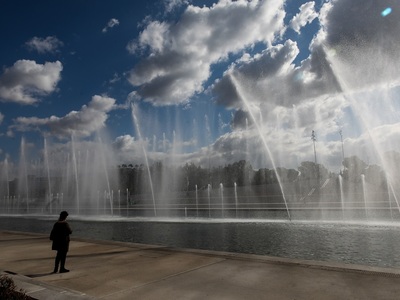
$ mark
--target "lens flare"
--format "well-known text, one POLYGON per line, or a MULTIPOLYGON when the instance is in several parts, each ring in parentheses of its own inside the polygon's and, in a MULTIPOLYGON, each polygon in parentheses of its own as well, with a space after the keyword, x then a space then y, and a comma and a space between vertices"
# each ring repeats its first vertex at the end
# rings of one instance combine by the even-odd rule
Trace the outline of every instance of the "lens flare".
POLYGON ((391 13, 392 12, 392 8, 388 7, 382 11, 381 14, 384 18, 385 17, 391 13))

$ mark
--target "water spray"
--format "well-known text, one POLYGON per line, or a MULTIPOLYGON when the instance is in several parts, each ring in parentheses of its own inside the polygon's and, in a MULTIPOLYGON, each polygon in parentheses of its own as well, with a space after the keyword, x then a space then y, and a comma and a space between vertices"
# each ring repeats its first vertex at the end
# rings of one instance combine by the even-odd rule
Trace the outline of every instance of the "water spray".
POLYGON ((246 107, 248 112, 250 115, 256 128, 260 138, 264 146, 269 158, 270 159, 274 169, 281 191, 288 217, 288 218, 291 222, 291 217, 287 203, 280 176, 277 171, 277 169, 271 152, 269 148, 268 144, 261 131, 260 125, 258 123, 251 109, 246 97, 245 97, 240 85, 236 79, 236 78, 232 72, 230 75, 233 84, 240 99, 242 100, 246 107))
POLYGON ((142 137, 136 112, 137 109, 135 104, 133 102, 131 106, 132 116, 140 142, 141 142, 142 148, 144 155, 148 174, 149 178, 149 182, 152 196, 153 204, 154 215, 157 216, 157 215, 154 192, 152 179, 147 154, 142 137))

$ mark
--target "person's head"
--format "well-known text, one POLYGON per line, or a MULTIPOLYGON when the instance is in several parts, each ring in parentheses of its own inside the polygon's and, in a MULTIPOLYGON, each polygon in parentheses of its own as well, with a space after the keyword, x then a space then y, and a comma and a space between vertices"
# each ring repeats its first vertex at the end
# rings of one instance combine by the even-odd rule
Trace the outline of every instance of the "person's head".
POLYGON ((62 211, 60 214, 59 220, 62 221, 66 220, 67 216, 68 216, 68 212, 66 211, 62 211))

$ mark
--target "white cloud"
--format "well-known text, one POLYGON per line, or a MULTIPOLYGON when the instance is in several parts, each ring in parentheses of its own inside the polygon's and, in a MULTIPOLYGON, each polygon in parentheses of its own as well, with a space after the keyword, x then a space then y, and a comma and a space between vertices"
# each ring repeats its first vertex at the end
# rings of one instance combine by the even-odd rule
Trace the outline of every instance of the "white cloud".
MULTIPOLYGON (((399 3, 390 1, 394 13, 381 18, 378 0, 362 1, 333 0, 324 5, 319 16, 321 29, 310 45, 310 56, 301 62, 296 60, 300 50, 296 42, 289 40, 283 43, 276 43, 276 36, 285 31, 283 1, 236 1, 222 0, 210 7, 188 6, 177 23, 150 20, 137 39, 129 43, 128 47, 133 54, 146 54, 145 58, 131 70, 129 80, 138 89, 130 94, 130 99, 143 99, 156 105, 177 104, 184 103, 205 88, 204 84, 210 77, 213 65, 228 61, 228 57, 239 57, 211 88, 217 103, 238 111, 233 121, 234 131, 222 136, 211 145, 196 152, 182 155, 181 160, 216 166, 244 159, 249 160, 254 167, 272 167, 272 162, 261 140, 263 135, 277 166, 296 168, 301 162, 314 159, 311 131, 317 132, 317 161, 336 171, 341 161, 341 145, 339 129, 343 129, 343 133, 346 156, 354 154, 364 159, 378 159, 376 154, 389 149, 399 149, 398 98, 398 91, 394 93, 398 79, 399 62, 397 57, 400 42, 399 3), (259 124, 259 128, 254 127, 251 112, 259 124), (244 126, 248 117, 249 129, 244 126), (237 82, 232 82, 232 73, 237 82)), ((63 117, 37 118, 18 118, 10 129, 22 131, 49 128, 49 132, 58 136, 87 136, 104 126, 110 110, 116 107, 114 99, 98 96, 79 111, 70 112, 63 117)), ((139 141, 128 134, 117 138, 112 145, 124 162, 139 160, 143 155, 142 143, 148 151, 153 146, 149 140, 139 141)), ((316 17, 314 2, 307 2, 289 25, 297 32, 316 17)), ((153 160, 161 158, 160 148, 154 147, 149 156, 153 160)), ((172 8, 183 2, 166 1, 172 8)), ((6 81, 3 75, 0 79, 0 90, 6 81)))
POLYGON ((125 136, 120 136, 116 138, 113 144, 118 150, 125 151, 131 151, 135 142, 135 138, 129 135, 123 135, 125 136))
POLYGON ((108 81, 110 82, 108 83, 113 84, 121 80, 121 78, 118 73, 114 73, 113 76, 113 78, 108 81))
POLYGON ((192 5, 188 6, 178 22, 173 24, 165 22, 151 21, 142 32, 137 40, 130 43, 127 47, 133 51, 148 51, 149 55, 132 69, 129 80, 133 85, 140 87, 137 92, 140 97, 157 105, 184 103, 195 94, 203 91, 203 84, 211 75, 210 66, 226 59, 229 54, 237 53, 259 42, 271 44, 284 27, 283 21, 285 14, 282 1, 271 0, 267 1, 220 1, 210 7, 197 7, 192 5))
MULTIPOLYGON (((344 140, 344 149, 346 153, 346 156, 350 156, 355 155, 364 159, 365 162, 372 164, 377 164, 385 167, 385 170, 389 172, 398 172, 398 166, 388 165, 385 159, 386 152, 395 151, 399 152, 400 146, 400 123, 396 123, 392 124, 386 124, 372 128, 368 131, 355 138, 350 137, 344 140)), ((397 176, 396 180, 398 180, 397 176)))
POLYGON ((378 0, 370 0, 367 6, 363 0, 346 1, 342 0, 336 0, 329 4, 325 4, 321 10, 320 22, 323 28, 315 42, 322 45, 337 77, 339 78, 343 89, 348 90, 364 88, 372 85, 387 84, 399 81, 398 71, 400 67, 398 56, 400 49, 400 8, 400 2, 392 0, 385 2, 385 6, 378 0), (392 8, 392 13, 385 17, 381 17, 381 11, 388 6, 392 8))
POLYGON ((189 4, 191 2, 188 0, 163 0, 166 12, 170 12, 177 8, 182 6, 185 5, 189 4))
POLYGON ((338 172, 341 167, 342 155, 342 145, 339 130, 343 130, 344 147, 346 156, 356 155, 365 161, 382 165, 379 155, 386 151, 400 149, 400 128, 395 111, 391 112, 390 106, 385 102, 392 102, 395 106, 395 99, 390 98, 384 99, 374 105, 375 96, 383 95, 378 91, 374 91, 369 99, 365 97, 365 91, 353 95, 367 111, 360 112, 375 126, 367 132, 361 133, 355 127, 362 126, 349 119, 353 113, 351 101, 342 94, 335 94, 307 99, 293 106, 270 106, 268 111, 264 106, 253 106, 253 113, 258 123, 259 128, 254 127, 251 117, 247 115, 249 125, 240 127, 232 132, 222 135, 213 143, 209 146, 204 147, 196 152, 180 154, 173 152, 168 154, 168 150, 175 146, 166 140, 167 149, 166 153, 157 152, 154 147, 149 140, 139 141, 129 135, 117 138, 113 145, 121 163, 134 162, 144 164, 142 142, 148 152, 148 157, 151 163, 158 160, 167 163, 195 163, 204 167, 224 165, 242 160, 249 161, 254 168, 264 168, 283 167, 296 169, 304 161, 314 161, 314 150, 311 135, 313 129, 316 134, 317 162, 322 164, 332 171, 338 172), (384 122, 391 120, 390 125, 384 122))
MULTIPOLYGON (((167 164, 173 163, 172 157, 170 153, 160 152, 156 150, 149 148, 158 148, 150 143, 153 143, 147 139, 140 140, 135 138, 130 135, 124 135, 116 138, 112 144, 117 159, 120 164, 128 164, 132 163, 137 164, 146 164, 144 157, 144 148, 147 152, 147 156, 149 164, 156 162, 162 161, 167 164)), ((182 157, 183 156, 177 155, 180 156, 179 162, 183 162, 182 157)))
POLYGON ((136 139, 129 135, 124 135, 116 138, 112 144, 114 150, 118 157, 118 161, 121 163, 128 163, 132 162, 137 163, 145 163, 143 156, 143 141, 134 140, 136 139))
POLYGON ((295 16, 294 16, 289 25, 292 29, 298 33, 300 33, 301 28, 305 26, 306 24, 311 23, 314 19, 318 17, 318 15, 316 11, 315 10, 315 3, 316 2, 313 1, 305 3, 304 4, 300 6, 300 12, 295 16))
POLYGON ((110 29, 114 27, 119 25, 119 20, 118 20, 114 18, 113 18, 109 20, 107 24, 102 30, 103 33, 105 33, 110 29))
MULTIPOLYGON (((248 121, 248 126, 239 126, 233 132, 223 135, 213 144, 209 153, 205 153, 206 149, 191 155, 192 158, 206 165, 208 158, 213 166, 222 165, 244 159, 251 163, 254 168, 273 168, 273 161, 276 167, 297 168, 302 161, 314 161, 313 146, 311 139, 311 131, 315 130, 317 134, 318 161, 333 170, 341 161, 340 139, 338 122, 343 121, 342 109, 350 104, 342 97, 331 97, 326 98, 315 98, 291 107, 278 106, 270 107, 270 111, 261 107, 253 108, 253 115, 256 119, 258 127, 254 126, 251 117, 247 115, 248 121)), ((245 122, 237 119, 237 122, 245 122)), ((347 130, 344 135, 348 136, 347 130)))
POLYGON ((34 61, 30 60, 18 60, 12 67, 6 68, 0 78, 0 101, 5 102, 14 102, 22 104, 33 104, 39 101, 39 97, 47 95, 55 91, 57 84, 61 78, 61 72, 63 67, 60 61, 52 62, 47 62, 44 64, 38 64, 34 61))
POLYGON ((245 110, 248 111, 250 106, 260 107, 266 111, 270 111, 276 106, 280 106, 291 107, 304 101, 324 95, 339 92, 340 88, 335 78, 330 69, 327 61, 317 48, 309 58, 305 60, 297 68, 294 63, 299 51, 296 41, 287 40, 284 44, 280 44, 271 47, 251 57, 248 53, 244 55, 245 59, 241 58, 226 71, 221 79, 216 80, 214 84, 210 87, 216 102, 227 107, 245 110))
POLYGON ((83 105, 80 111, 72 111, 63 117, 52 116, 48 118, 26 117, 19 117, 14 120, 14 125, 10 126, 10 131, 39 131, 62 138, 70 138, 71 136, 82 137, 87 137, 100 130, 105 127, 105 123, 108 117, 108 113, 114 108, 115 103, 115 99, 104 96, 94 95, 88 105, 83 105))
MULTIPOLYGON (((305 157, 299 137, 306 138, 308 144, 311 130, 318 132, 320 160, 330 166, 340 162, 340 143, 338 143, 338 129, 343 128, 345 137, 358 141, 369 137, 368 149, 375 149, 376 138, 366 132, 374 132, 378 127, 390 126, 398 120, 398 109, 395 103, 399 88, 399 77, 398 72, 400 65, 397 55, 400 49, 400 25, 399 21, 400 3, 394 1, 384 4, 392 7, 398 14, 381 17, 380 1, 369 1, 367 7, 364 1, 335 0, 324 5, 319 18, 321 29, 310 45, 310 56, 296 66, 295 61, 299 51, 296 43, 289 40, 281 45, 277 44, 253 55, 247 52, 226 71, 223 77, 211 87, 217 103, 239 110, 250 111, 259 120, 262 133, 274 150, 280 149, 274 156, 289 158, 281 161, 289 163, 291 157, 305 157), (287 151, 287 147, 277 147, 282 139, 292 141, 299 146, 287 151), (293 131, 294 123, 298 129, 293 131), (278 132, 276 139, 271 138, 278 132), (232 73, 236 81, 232 82, 232 73)), ((354 142, 350 149, 367 160, 365 148, 361 149, 361 142, 354 142)), ((306 152, 312 161, 312 147, 306 152)), ((238 122, 243 124, 243 118, 233 118, 238 122)), ((384 151, 384 147, 378 147, 377 153, 384 151)), ((377 155, 368 154, 370 158, 377 155)))
MULTIPOLYGON (((276 43, 275 36, 282 33, 286 28, 282 22, 285 15, 279 2, 243 1, 234 2, 226 0, 209 7, 189 6, 176 24, 151 20, 138 38, 130 43, 131 52, 137 54, 148 53, 147 57, 131 71, 130 82, 140 88, 131 94, 132 98, 145 100, 157 105, 182 103, 205 88, 203 84, 210 76, 212 67, 233 54, 240 56, 210 88, 216 102, 236 111, 232 124, 234 131, 220 137, 213 144, 194 153, 182 155, 180 160, 214 166, 227 164, 243 159, 250 161, 254 167, 272 167, 272 159, 277 166, 297 168, 302 161, 314 161, 314 156, 311 135, 313 129, 317 135, 317 160, 333 171, 338 171, 341 166, 342 154, 339 130, 342 130, 346 156, 357 155, 366 161, 379 163, 379 155, 390 149, 399 149, 398 98, 400 88, 398 71, 400 67, 397 55, 400 49, 399 1, 390 1, 384 5, 392 6, 394 13, 382 18, 379 0, 363 1, 334 0, 324 4, 317 18, 321 27, 309 46, 310 56, 298 62, 299 47, 295 41, 276 43), (262 141, 262 135, 273 157, 270 158, 262 141), (258 129, 253 124, 253 116, 258 123, 258 129), (258 48, 249 47, 259 42, 258 48), (265 48, 255 53, 262 44, 265 48), (232 82, 232 74, 237 81, 232 82)), ((289 25, 297 32, 317 17, 314 2, 307 2, 289 25)), ((136 154, 141 153, 136 140, 126 136, 119 145, 126 155, 130 153, 128 149, 137 149, 136 154)))
POLYGON ((27 47, 31 50, 34 50, 41 54, 48 53, 53 53, 58 52, 59 48, 63 46, 63 42, 58 39, 57 37, 53 36, 49 36, 45 38, 35 37, 34 37, 26 43, 27 47))

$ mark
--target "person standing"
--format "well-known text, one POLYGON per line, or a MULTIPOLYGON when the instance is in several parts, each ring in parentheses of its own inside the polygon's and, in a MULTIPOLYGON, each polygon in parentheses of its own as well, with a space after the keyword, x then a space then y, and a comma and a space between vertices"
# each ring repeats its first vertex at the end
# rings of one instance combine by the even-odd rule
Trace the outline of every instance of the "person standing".
POLYGON ((50 240, 52 240, 52 250, 56 250, 57 252, 55 259, 55 264, 53 273, 57 273, 60 264, 60 273, 65 273, 70 271, 65 268, 66 257, 69 249, 70 235, 72 231, 69 225, 66 220, 68 213, 67 211, 62 211, 58 220, 53 226, 50 236, 50 240))

